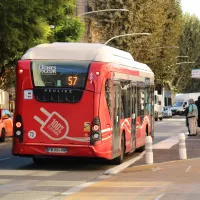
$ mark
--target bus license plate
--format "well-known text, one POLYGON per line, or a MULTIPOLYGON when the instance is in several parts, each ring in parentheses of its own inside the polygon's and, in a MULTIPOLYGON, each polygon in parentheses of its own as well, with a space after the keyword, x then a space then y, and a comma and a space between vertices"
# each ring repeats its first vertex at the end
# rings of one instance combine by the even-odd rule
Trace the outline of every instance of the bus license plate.
POLYGON ((67 153, 68 151, 68 149, 66 148, 54 148, 48 147, 47 149, 46 147, 46 152, 49 153, 67 153))

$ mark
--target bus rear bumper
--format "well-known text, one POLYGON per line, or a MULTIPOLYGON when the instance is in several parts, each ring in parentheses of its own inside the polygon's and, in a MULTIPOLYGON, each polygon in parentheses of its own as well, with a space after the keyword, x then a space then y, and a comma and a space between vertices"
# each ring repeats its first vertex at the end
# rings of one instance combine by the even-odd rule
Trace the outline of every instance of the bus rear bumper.
POLYGON ((66 157, 86 157, 95 158, 100 157, 98 158, 112 159, 111 145, 105 144, 94 146, 88 145, 90 146, 80 145, 59 145, 51 144, 53 145, 39 144, 23 144, 17 143, 13 148, 13 152, 12 150, 13 155, 17 156, 28 157, 35 157, 39 156, 46 157, 61 157, 59 156, 66 157), (47 147, 56 148, 67 148, 67 152, 65 153, 48 153, 46 150, 47 147), (110 146, 110 148, 107 147, 110 146))

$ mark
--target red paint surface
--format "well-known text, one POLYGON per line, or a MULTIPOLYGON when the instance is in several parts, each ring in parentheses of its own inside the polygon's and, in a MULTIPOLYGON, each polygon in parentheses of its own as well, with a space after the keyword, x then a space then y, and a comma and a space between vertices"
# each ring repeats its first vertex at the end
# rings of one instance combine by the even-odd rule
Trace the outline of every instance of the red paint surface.
MULTIPOLYGON (((23 136, 23 142, 20 143, 18 139, 14 138, 13 143, 13 154, 18 155, 49 155, 46 151, 46 147, 64 147, 68 148, 68 153, 64 154, 59 154, 53 153, 50 155, 71 156, 104 157, 102 158, 112 159, 112 130, 102 133, 102 140, 95 143, 95 145, 90 145, 90 141, 85 142, 73 140, 73 138, 82 138, 82 139, 90 137, 90 132, 84 130, 84 123, 87 122, 92 123, 93 118, 99 116, 101 123, 101 130, 108 129, 112 129, 113 124, 108 111, 106 104, 104 85, 106 78, 112 78, 111 71, 138 76, 139 72, 134 70, 110 64, 102 63, 92 63, 89 70, 87 83, 81 101, 77 103, 56 103, 40 102, 35 99, 29 100, 24 100, 24 90, 34 89, 32 84, 30 66, 31 61, 19 61, 16 71, 17 77, 16 92, 17 90, 15 117, 17 113, 22 116, 24 129, 23 136), (31 139, 28 135, 29 131, 36 131, 36 137, 31 139), (41 107, 51 114, 48 116, 41 111, 41 107), (59 125, 57 129, 52 125, 56 120, 59 125), (34 118, 37 117, 42 121, 43 125, 34 118), (23 74, 19 74, 19 70, 23 70, 23 74), (100 75, 96 76, 96 72, 100 72, 100 75), (67 126, 64 120, 67 120, 68 128, 67 126)), ((145 144, 144 143, 146 132, 146 125, 150 126, 148 120, 141 122, 138 116, 136 120, 138 128, 136 130, 136 146, 138 147, 145 144)), ((130 151, 130 138, 131 140, 130 126, 131 118, 126 119, 121 120, 121 132, 125 129, 126 139, 126 152, 130 151)))

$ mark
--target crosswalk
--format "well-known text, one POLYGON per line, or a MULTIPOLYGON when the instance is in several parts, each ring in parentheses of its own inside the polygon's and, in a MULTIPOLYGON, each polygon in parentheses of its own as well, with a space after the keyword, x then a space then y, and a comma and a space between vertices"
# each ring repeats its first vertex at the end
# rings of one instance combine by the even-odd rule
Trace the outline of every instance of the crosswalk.
POLYGON ((162 123, 172 121, 174 122, 177 121, 177 122, 181 122, 185 121, 185 118, 165 118, 161 121, 156 121, 156 123, 160 123, 164 122, 162 123))
POLYGON ((153 149, 168 149, 172 148, 172 146, 176 145, 179 141, 178 135, 174 136, 173 136, 156 144, 153 145, 153 149))
POLYGON ((43 200, 54 199, 56 196, 56 200, 63 200, 67 197, 61 194, 65 191, 78 185, 83 184, 86 180, 75 181, 72 177, 66 176, 66 171, 60 171, 26 170, 10 170, 2 169, 0 172, 0 200, 9 200, 13 199, 18 200, 43 200))

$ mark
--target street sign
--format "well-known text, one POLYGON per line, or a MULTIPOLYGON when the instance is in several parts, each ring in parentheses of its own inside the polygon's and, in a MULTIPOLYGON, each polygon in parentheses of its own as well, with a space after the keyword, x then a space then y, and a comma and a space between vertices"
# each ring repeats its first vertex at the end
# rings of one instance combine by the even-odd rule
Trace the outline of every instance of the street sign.
POLYGON ((200 69, 192 69, 192 78, 200 79, 200 69))

